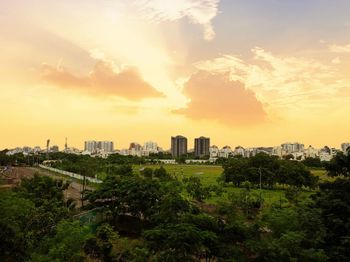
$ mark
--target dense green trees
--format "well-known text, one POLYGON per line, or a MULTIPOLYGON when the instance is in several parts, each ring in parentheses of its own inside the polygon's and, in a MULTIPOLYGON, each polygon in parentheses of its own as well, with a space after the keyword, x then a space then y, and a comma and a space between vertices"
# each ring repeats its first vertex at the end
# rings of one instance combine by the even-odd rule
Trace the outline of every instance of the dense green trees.
POLYGON ((3 213, 0 217, 0 245, 3 252, 0 252, 0 261, 28 261, 30 256, 37 248, 43 244, 43 239, 49 237, 54 236, 56 232, 56 225, 61 221, 70 217, 70 210, 63 196, 63 191, 68 185, 60 181, 54 180, 48 177, 40 177, 36 175, 31 179, 24 179, 19 187, 12 192, 2 192, 0 195, 0 209, 3 213))
POLYGON ((232 158, 224 163, 223 181, 233 183, 241 188, 223 187, 216 185, 204 185, 199 177, 180 178, 172 177, 163 166, 155 170, 146 167, 137 175, 130 165, 111 165, 102 184, 98 185, 96 190, 87 194, 87 204, 84 211, 92 215, 97 214, 98 219, 83 223, 73 215, 77 212, 66 201, 63 192, 69 184, 46 177, 35 176, 31 179, 24 179, 19 187, 11 191, 0 193, 0 261, 183 261, 348 261, 350 257, 349 235, 350 199, 349 157, 340 154, 326 167, 329 175, 341 177, 331 182, 318 183, 302 163, 278 159, 260 154, 252 158, 232 158), (264 197, 252 188, 260 188, 260 180, 263 187, 269 189, 277 185, 288 185, 284 193, 288 201, 281 203, 264 204, 264 197), (219 195, 224 191, 218 202, 213 201, 212 195, 219 195), (311 188, 305 194, 303 187, 311 188))
POLYGON ((231 159, 223 165, 224 170, 222 180, 227 183, 231 182, 237 186, 240 187, 243 182, 248 181, 254 186, 257 187, 261 186, 265 188, 271 188, 278 183, 281 185, 287 185, 299 187, 307 187, 314 188, 317 184, 318 178, 311 174, 302 163, 296 161, 280 160, 276 157, 272 157, 262 153, 260 153, 253 157, 249 158, 233 158, 231 159))

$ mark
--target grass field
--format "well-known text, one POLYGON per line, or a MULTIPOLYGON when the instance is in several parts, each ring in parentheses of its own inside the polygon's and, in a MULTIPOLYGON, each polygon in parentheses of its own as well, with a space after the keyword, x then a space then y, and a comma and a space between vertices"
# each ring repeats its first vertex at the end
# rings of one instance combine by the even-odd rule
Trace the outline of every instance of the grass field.
MULTIPOLYGON (((204 185, 211 185, 216 184, 216 180, 219 178, 223 171, 223 169, 221 166, 205 165, 164 165, 164 167, 168 173, 179 178, 185 178, 193 176, 199 177, 204 185)), ((135 173, 139 173, 143 168, 148 167, 155 169, 160 167, 158 166, 160 165, 142 165, 138 166, 134 166, 135 173)))
MULTIPOLYGON (((185 178, 193 176, 199 177, 205 186, 211 185, 215 185, 223 170, 222 166, 204 165, 164 165, 164 168, 171 174, 179 178, 185 178)), ((265 205, 270 206, 273 204, 277 204, 286 202, 285 195, 285 191, 281 189, 267 190, 261 190, 261 194, 265 202, 265 205)), ((205 202, 212 204, 214 204, 223 199, 227 198, 229 193, 238 193, 243 189, 234 187, 233 185, 225 186, 225 193, 220 197, 213 197, 205 202)), ((331 179, 327 177, 325 170, 319 169, 311 169, 310 171, 315 175, 320 177, 321 182, 322 181, 331 179)), ((149 167, 154 169, 159 168, 159 165, 141 165, 133 167, 135 172, 138 173, 145 167, 149 167)), ((312 192, 304 191, 301 197, 306 199, 312 192)), ((258 195, 260 194, 260 189, 252 189, 252 192, 258 195)))

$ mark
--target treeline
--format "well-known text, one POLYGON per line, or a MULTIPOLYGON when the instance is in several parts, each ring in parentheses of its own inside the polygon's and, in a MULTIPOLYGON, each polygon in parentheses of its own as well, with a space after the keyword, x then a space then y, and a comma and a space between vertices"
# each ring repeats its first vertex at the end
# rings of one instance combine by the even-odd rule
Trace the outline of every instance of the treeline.
MULTIPOLYGON (((235 193, 221 195, 225 189, 217 185, 212 187, 204 186, 198 178, 191 178, 180 180, 168 173, 163 167, 153 170, 145 169, 139 174, 135 174, 131 166, 123 165, 115 169, 96 190, 85 194, 87 200, 83 214, 77 216, 72 201, 64 199, 64 191, 69 184, 46 177, 35 176, 31 179, 26 179, 14 190, 0 193, 0 261, 30 261, 34 262, 65 261, 170 261, 274 261, 349 261, 350 255, 349 241, 350 237, 350 226, 348 222, 350 215, 350 157, 339 154, 327 167, 329 175, 339 177, 333 182, 320 183, 318 190, 304 201, 300 195, 286 192, 286 197, 289 202, 283 205, 276 203, 269 208, 257 204, 256 197, 248 186, 240 189, 235 193), (209 205, 205 200, 213 196, 221 197, 218 203, 209 205)), ((267 167, 260 165, 261 161, 256 160, 254 168, 267 167)))
POLYGON ((238 187, 240 187, 243 182, 250 182, 253 186, 257 187, 261 186, 265 188, 272 188, 278 184, 283 186, 285 185, 299 187, 307 187, 312 189, 316 187, 318 182, 318 177, 311 174, 304 164, 296 161, 285 160, 281 160, 276 157, 267 155, 268 154, 260 153, 255 156, 250 158, 246 158, 238 157, 230 159, 223 164, 224 171, 222 175, 222 180, 226 183, 232 183, 238 187))

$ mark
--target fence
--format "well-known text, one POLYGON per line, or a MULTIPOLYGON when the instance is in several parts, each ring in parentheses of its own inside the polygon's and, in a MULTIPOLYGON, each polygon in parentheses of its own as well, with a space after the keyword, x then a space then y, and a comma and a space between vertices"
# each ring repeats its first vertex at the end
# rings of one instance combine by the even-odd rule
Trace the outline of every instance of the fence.
MULTIPOLYGON (((39 167, 50 171, 58 173, 64 175, 80 180, 84 180, 84 176, 83 176, 79 174, 74 173, 62 170, 50 167, 43 165, 39 165, 39 167)), ((100 184, 98 183, 102 183, 102 181, 96 178, 89 177, 85 176, 85 179, 90 182, 100 184)))

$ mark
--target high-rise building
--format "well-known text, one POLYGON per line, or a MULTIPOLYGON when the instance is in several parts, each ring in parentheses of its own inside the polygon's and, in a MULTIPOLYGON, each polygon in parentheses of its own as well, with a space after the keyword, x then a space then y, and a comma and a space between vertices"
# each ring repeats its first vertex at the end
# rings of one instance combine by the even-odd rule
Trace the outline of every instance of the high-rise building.
POLYGON ((99 141, 97 144, 97 149, 98 149, 106 153, 110 153, 114 151, 114 143, 111 141, 99 141))
POLYGON ((114 151, 114 143, 111 141, 96 141, 92 140, 90 141, 85 141, 84 146, 84 151, 86 151, 94 154, 100 152, 98 151, 102 151, 105 153, 110 153, 114 151))
POLYGON ((286 155, 287 154, 288 154, 296 152, 300 152, 304 151, 304 144, 299 143, 295 142, 297 143, 285 143, 281 145, 282 149, 286 155))
POLYGON ((183 136, 178 136, 174 137, 171 137, 171 153, 174 158, 180 157, 181 156, 185 154, 187 154, 187 138, 183 136))
POLYGON ((146 151, 150 152, 151 153, 157 153, 158 151, 158 146, 156 142, 150 141, 148 141, 144 143, 143 150, 146 151))
POLYGON ((129 149, 130 150, 141 151, 142 149, 142 147, 139 143, 133 142, 131 144, 130 142, 129 149))
POLYGON ((90 152, 91 153, 95 153, 97 150, 97 142, 92 140, 90 141, 85 141, 84 146, 84 151, 90 152))
POLYGON ((198 138, 195 138, 194 143, 194 152, 196 157, 204 157, 209 156, 210 140, 210 138, 207 138, 202 136, 198 138))

